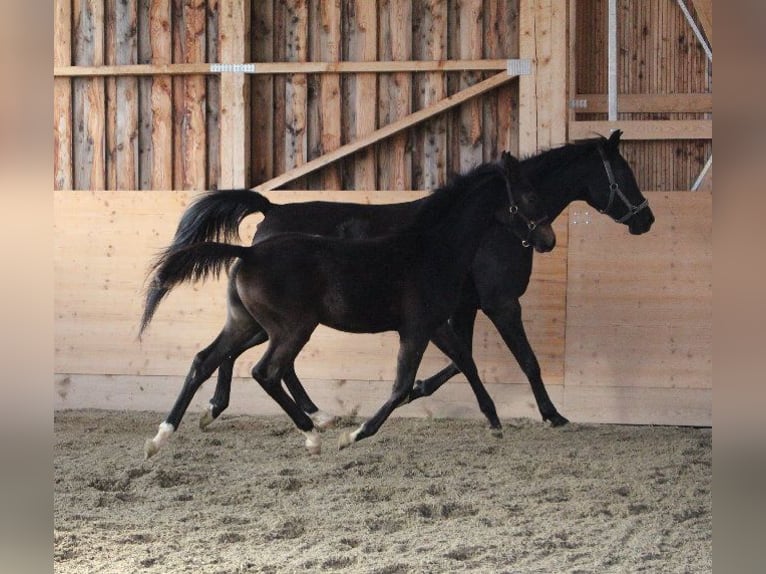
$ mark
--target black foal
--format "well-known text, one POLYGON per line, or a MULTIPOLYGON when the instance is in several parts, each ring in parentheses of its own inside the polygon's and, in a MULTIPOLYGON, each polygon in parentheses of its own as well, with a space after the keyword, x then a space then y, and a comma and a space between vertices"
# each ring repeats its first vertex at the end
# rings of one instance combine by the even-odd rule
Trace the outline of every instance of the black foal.
POLYGON ((485 230, 497 220, 509 226, 523 241, 531 243, 538 251, 548 251, 555 246, 555 236, 535 192, 523 179, 518 160, 505 153, 501 164, 486 164, 434 193, 421 204, 410 225, 400 233, 367 240, 347 240, 294 233, 279 234, 247 247, 214 242, 197 243, 166 251, 155 266, 154 288, 162 295, 148 298, 141 331, 146 327, 163 295, 178 283, 218 273, 235 259, 229 296, 239 301, 247 316, 231 312, 220 336, 196 357, 181 394, 154 439, 147 440, 146 457, 153 455, 176 429, 195 392, 227 356, 235 355, 252 344, 252 321, 261 325, 268 335, 269 347, 251 374, 305 434, 308 451, 319 452, 320 440, 314 422, 282 388, 281 381, 319 323, 346 332, 370 333, 393 330, 399 332, 400 342, 396 379, 391 396, 375 414, 358 429, 340 437, 340 448, 376 433, 392 411, 409 397, 425 347, 432 339, 468 376, 483 411, 495 427, 500 425, 491 400, 481 384, 471 356, 447 322, 457 304, 471 264, 485 230))

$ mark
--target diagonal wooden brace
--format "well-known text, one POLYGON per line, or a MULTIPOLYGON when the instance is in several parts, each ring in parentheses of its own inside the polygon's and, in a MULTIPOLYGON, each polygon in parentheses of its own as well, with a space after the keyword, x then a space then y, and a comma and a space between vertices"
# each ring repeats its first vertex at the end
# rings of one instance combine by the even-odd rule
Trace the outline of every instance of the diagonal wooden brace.
POLYGON ((385 126, 351 143, 342 146, 333 151, 323 155, 252 188, 258 192, 273 190, 319 169, 329 164, 411 127, 466 101, 493 89, 509 81, 516 76, 502 72, 439 101, 432 105, 413 113, 406 117, 385 126))

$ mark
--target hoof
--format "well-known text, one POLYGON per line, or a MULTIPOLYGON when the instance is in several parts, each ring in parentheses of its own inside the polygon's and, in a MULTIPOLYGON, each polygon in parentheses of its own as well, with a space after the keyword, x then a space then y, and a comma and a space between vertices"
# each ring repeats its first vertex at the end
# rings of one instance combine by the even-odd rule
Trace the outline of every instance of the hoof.
POLYGON ((312 430, 303 433, 306 438, 305 445, 307 450, 310 455, 319 455, 321 452, 321 438, 319 434, 316 430, 312 430))
POLYGON ((338 451, 342 450, 350 446, 357 441, 360 433, 363 429, 365 425, 361 425, 357 430, 349 432, 348 431, 344 432, 339 435, 338 444, 338 451))
POLYGON ((148 459, 154 455, 159 451, 159 448, 152 439, 146 439, 144 447, 144 460, 148 459))
POLYGON ((490 433, 492 437, 497 438, 503 438, 503 432, 502 428, 498 427, 490 427, 490 433))
POLYGON ((209 407, 203 414, 199 421, 199 428, 204 431, 208 428, 211 423, 215 420, 215 418, 212 413, 212 407, 209 407))
POLYGON ((553 415, 544 417, 544 420, 550 421, 552 427, 560 427, 565 425, 569 423, 568 419, 556 412, 553 415))
POLYGON ((323 411, 319 410, 314 413, 310 414, 309 416, 317 429, 322 430, 330 429, 334 426, 337 421, 337 417, 323 411))
POLYGON ((174 431, 174 426, 166 422, 164 422, 159 425, 159 429, 157 435, 152 439, 147 439, 144 446, 145 460, 156 454, 160 449, 168 440, 174 431))

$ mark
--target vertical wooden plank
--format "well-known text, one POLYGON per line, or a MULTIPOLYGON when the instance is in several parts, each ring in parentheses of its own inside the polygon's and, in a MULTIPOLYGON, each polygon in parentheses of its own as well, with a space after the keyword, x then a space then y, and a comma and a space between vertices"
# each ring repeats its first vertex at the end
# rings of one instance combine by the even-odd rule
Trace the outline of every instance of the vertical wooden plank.
MULTIPOLYGON (((474 98, 460 106, 458 111, 459 167, 460 171, 464 173, 482 162, 482 105, 479 99, 474 98)), ((464 0, 459 3, 458 11, 459 29, 459 58, 464 59, 481 59, 483 46, 482 5, 482 0, 464 0)), ((477 72, 472 71, 460 73, 459 90, 467 88, 481 80, 481 75, 477 72)))
MULTIPOLYGON (((249 98, 249 81, 244 74, 223 74, 220 79, 220 174, 218 185, 222 188, 242 188, 248 186, 247 168, 249 161, 249 98)), ((249 58, 248 49, 250 10, 250 0, 232 0, 223 4, 220 16, 218 34, 219 48, 219 59, 221 63, 245 63, 249 58)))
MULTIPOLYGON (((117 77, 107 81, 108 99, 107 115, 108 119, 107 130, 108 138, 107 185, 109 189, 133 190, 138 188, 138 82, 136 77, 117 77)), ((107 3, 107 64, 125 65, 137 63, 138 50, 137 39, 137 7, 136 0, 125 0, 115 3, 107 3)))
MULTIPOLYGON (((311 154, 312 158, 337 149, 341 144, 341 119, 340 74, 327 73, 320 76, 319 81, 317 102, 315 139, 312 148, 316 145, 316 153, 311 154)), ((340 61, 342 40, 341 35, 341 0, 330 0, 326 1, 314 0, 313 22, 316 33, 312 35, 312 59, 330 62, 340 61)), ((340 189, 342 185, 340 167, 337 161, 320 172, 320 188, 329 190, 340 189)))
MULTIPOLYGON (((184 76, 175 80, 174 89, 174 155, 174 185, 175 189, 200 190, 207 188, 206 173, 206 93, 204 76, 184 76)), ((174 61, 182 63, 204 63, 206 54, 205 47, 206 7, 204 0, 174 0, 174 61)))
MULTIPOLYGON (((286 164, 284 140, 284 136, 287 130, 286 115, 286 103, 285 99, 287 79, 284 74, 275 74, 274 79, 274 100, 273 104, 274 124, 273 142, 274 166, 274 176, 278 175, 286 171, 286 164)), ((285 2, 281 0, 275 0, 273 17, 274 33, 273 61, 278 62, 285 61, 286 57, 287 13, 285 2)))
MULTIPOLYGON (((72 127, 72 80, 65 78, 54 78, 54 190, 69 190, 73 188, 72 127)), ((54 7, 54 66, 67 66, 72 64, 72 0, 55 0, 54 7)))
MULTIPOLYGON (((482 132, 483 161, 490 161, 498 157, 501 151, 506 150, 514 154, 518 152, 517 139, 514 135, 515 126, 513 120, 515 112, 513 108, 517 96, 518 82, 501 86, 494 92, 489 94, 484 98, 482 132)), ((514 0, 485 0, 484 15, 484 58, 506 59, 518 57, 518 14, 514 7, 514 0)))
MULTIPOLYGON (((347 59, 353 61, 375 61, 377 54, 377 0, 352 0, 345 4, 346 11, 344 17, 344 36, 347 59)), ((347 98, 346 143, 350 143, 376 129, 376 74, 360 73, 346 79, 344 92, 348 94, 347 98)), ((352 164, 348 170, 344 170, 344 187, 360 190, 370 190, 376 188, 375 154, 371 147, 356 153, 351 160, 352 164)))
MULTIPOLYGON (((383 60, 411 60, 412 54, 411 2, 403 0, 380 0, 380 6, 378 59, 383 60)), ((411 189, 411 155, 408 141, 410 132, 403 132, 394 136, 378 147, 378 185, 380 189, 393 190, 402 190, 411 189)), ((384 126, 411 113, 411 76, 407 73, 382 74, 379 80, 378 107, 378 125, 384 126)))
MULTIPOLYGON (((413 186, 417 189, 433 189, 445 183, 447 178, 447 118, 441 115, 425 123, 422 128, 416 131, 413 156, 413 186)), ((414 58, 420 60, 442 60, 447 58, 447 24, 448 20, 446 3, 427 0, 417 0, 413 6, 413 50, 414 58)), ((415 109, 422 109, 446 97, 447 93, 446 81, 442 72, 416 74, 413 87, 414 93, 415 109)))
POLYGON ((520 33, 519 44, 520 58, 532 60, 532 75, 520 76, 519 83, 519 154, 528 155, 535 153, 538 149, 537 140, 537 77, 539 73, 536 48, 536 0, 519 0, 519 19, 520 33))
MULTIPOLYGON (((172 107, 172 84, 170 76, 155 76, 151 81, 151 168, 149 180, 151 189, 170 190, 173 186, 173 138, 172 107)), ((171 0, 156 0, 151 2, 149 13, 151 64, 166 64, 172 62, 171 0)))
MULTIPOLYGON (((251 179, 254 184, 262 183, 274 176, 273 138, 274 134, 274 76, 256 75, 251 79, 252 95, 252 157, 251 161, 252 169, 251 179)), ((252 56, 254 62, 270 62, 274 60, 274 16, 273 1, 265 0, 252 1, 252 56)))
MULTIPOLYGON (((221 131, 220 127, 221 103, 221 75, 212 74, 205 77, 206 93, 206 143, 207 173, 208 189, 218 189, 219 185, 221 166, 221 131)), ((222 4, 219 0, 207 0, 206 47, 207 62, 220 62, 219 55, 219 22, 221 10, 218 6, 222 4)), ((245 156, 242 160, 243 169, 247 172, 249 165, 249 157, 245 156)), ((250 13, 248 11, 243 17, 247 26, 249 26, 250 13)), ((245 61, 249 62, 249 44, 246 44, 245 61)), ((250 142, 246 141, 244 145, 248 146, 250 142)), ((245 181, 250 181, 246 174, 245 181)), ((244 129, 249 131, 248 125, 244 129)), ((229 4, 223 3, 224 7, 229 4)), ((250 94, 248 89, 246 95, 250 94)), ((249 87, 249 81, 246 82, 249 87)))
MULTIPOLYGON (((292 74, 287 77, 285 88, 285 116, 286 128, 283 139, 285 163, 285 171, 304 164, 307 160, 307 135, 306 124, 308 88, 306 74, 292 74)), ((308 58, 308 0, 287 0, 285 4, 285 26, 286 30, 285 39, 285 51, 286 61, 295 62, 306 62, 308 58)), ((294 184, 300 187, 305 187, 305 180, 299 180, 294 184)))
MULTIPOLYGON (((103 78, 79 78, 74 80, 74 123, 73 156, 74 171, 73 178, 75 189, 96 190, 105 190, 105 93, 103 78)), ((102 65, 104 61, 104 4, 99 0, 73 0, 74 32, 74 65, 102 65)))

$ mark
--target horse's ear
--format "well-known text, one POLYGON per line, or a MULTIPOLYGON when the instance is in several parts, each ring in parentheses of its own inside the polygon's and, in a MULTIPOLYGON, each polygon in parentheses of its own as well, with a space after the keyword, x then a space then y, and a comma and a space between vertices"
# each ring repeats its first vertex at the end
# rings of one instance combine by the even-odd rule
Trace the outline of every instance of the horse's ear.
POLYGON ((507 151, 503 151, 501 155, 502 164, 505 170, 509 176, 515 179, 520 177, 521 171, 521 166, 519 160, 514 156, 507 151))
POLYGON ((622 130, 616 129, 611 134, 609 138, 607 147, 609 151, 617 151, 619 145, 620 139, 623 133, 622 130))

